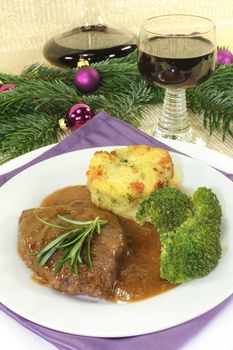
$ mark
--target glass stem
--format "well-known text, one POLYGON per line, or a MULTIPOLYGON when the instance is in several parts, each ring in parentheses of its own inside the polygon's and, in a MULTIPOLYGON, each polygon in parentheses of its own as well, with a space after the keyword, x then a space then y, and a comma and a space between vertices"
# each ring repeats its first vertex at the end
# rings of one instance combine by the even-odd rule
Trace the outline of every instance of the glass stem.
POLYGON ((192 137, 192 133, 190 127, 190 123, 187 111, 186 104, 186 96, 185 89, 165 89, 165 95, 162 114, 159 120, 157 128, 155 131, 154 136, 169 138, 180 140, 191 141, 192 137))

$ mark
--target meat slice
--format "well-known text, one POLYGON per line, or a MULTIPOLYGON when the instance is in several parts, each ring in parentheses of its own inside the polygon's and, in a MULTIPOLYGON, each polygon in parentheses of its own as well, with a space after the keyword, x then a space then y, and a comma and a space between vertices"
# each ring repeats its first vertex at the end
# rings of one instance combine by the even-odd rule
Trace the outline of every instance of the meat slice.
POLYGON ((28 267, 32 269, 35 273, 47 282, 48 286, 58 291, 71 295, 87 295, 93 297, 110 298, 114 293, 114 285, 118 275, 119 264, 119 260, 126 249, 126 244, 123 229, 115 215, 104 210, 96 208, 94 205, 87 201, 80 201, 80 200, 67 205, 60 205, 26 210, 22 212, 19 223, 18 251, 28 267), (63 232, 55 228, 43 224, 36 219, 37 215, 47 221, 64 225, 57 217, 58 214, 71 218, 83 221, 95 219, 97 216, 108 221, 102 228, 100 234, 95 234, 92 239, 91 244, 91 252, 93 264, 92 268, 85 263, 85 253, 84 256, 84 264, 78 266, 78 276, 70 272, 68 262, 65 263, 63 267, 56 276, 53 276, 53 271, 62 255, 62 252, 56 252, 49 260, 45 266, 41 267, 37 265, 35 254, 45 247, 51 241, 63 232))

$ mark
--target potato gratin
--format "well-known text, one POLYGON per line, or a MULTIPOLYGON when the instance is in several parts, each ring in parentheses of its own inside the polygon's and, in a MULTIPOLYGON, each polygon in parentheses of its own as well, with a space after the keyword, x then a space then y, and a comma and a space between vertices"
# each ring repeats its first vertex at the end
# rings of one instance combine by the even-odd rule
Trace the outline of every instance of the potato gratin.
POLYGON ((122 216, 134 218, 139 203, 157 189, 166 186, 170 186, 173 179, 174 171, 172 160, 168 152, 161 148, 154 148, 143 145, 135 145, 117 149, 111 152, 103 151, 96 152, 90 163, 87 173, 88 180, 87 185, 91 193, 92 202, 97 206, 111 211, 122 216))

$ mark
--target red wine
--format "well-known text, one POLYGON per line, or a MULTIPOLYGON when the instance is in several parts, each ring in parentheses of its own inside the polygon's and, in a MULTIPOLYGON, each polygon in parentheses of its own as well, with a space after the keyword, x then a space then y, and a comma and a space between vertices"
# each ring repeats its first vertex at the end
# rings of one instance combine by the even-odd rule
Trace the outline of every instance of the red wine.
POLYGON ((186 88, 193 87, 207 79, 214 69, 215 63, 215 53, 213 44, 209 41, 203 38, 191 38, 179 36, 170 37, 153 38, 144 42, 140 48, 139 52, 138 63, 139 70, 140 72, 146 80, 156 83, 162 87, 175 88, 186 88))
POLYGON ((122 33, 115 29, 102 25, 94 25, 86 27, 78 27, 71 30, 49 40, 45 45, 43 53, 46 59, 55 66, 77 67, 77 63, 82 57, 91 63, 98 62, 105 59, 118 58, 123 57, 134 51, 137 47, 135 43, 135 39, 133 35, 129 33, 122 33))

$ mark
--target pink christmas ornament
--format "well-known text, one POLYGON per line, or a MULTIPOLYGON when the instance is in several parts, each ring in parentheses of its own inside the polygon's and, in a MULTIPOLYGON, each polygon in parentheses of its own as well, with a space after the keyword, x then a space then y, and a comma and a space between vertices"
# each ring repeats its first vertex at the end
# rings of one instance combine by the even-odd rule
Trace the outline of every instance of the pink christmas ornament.
POLYGON ((1 86, 0 87, 0 92, 5 92, 3 91, 11 90, 16 88, 16 86, 12 84, 5 84, 1 86))
POLYGON ((224 64, 232 64, 233 62, 233 54, 228 50, 218 50, 217 53, 217 63, 219 64, 223 63, 224 64))
POLYGON ((67 114, 67 123, 73 132, 79 128, 89 121, 94 117, 94 113, 89 106, 85 104, 79 103, 80 104, 76 104, 71 107, 67 114))
POLYGON ((84 93, 88 93, 93 92, 96 90, 100 83, 100 75, 98 71, 94 68, 89 66, 85 66, 77 70, 77 71, 74 76, 74 83, 78 90, 79 90, 84 93))

